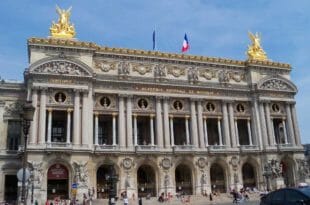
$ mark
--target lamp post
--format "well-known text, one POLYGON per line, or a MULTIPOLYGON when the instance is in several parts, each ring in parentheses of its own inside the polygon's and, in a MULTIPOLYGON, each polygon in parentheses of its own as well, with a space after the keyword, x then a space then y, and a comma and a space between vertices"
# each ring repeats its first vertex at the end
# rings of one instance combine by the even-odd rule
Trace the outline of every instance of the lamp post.
POLYGON ((31 101, 27 101, 24 106, 23 109, 23 111, 21 115, 23 122, 22 120, 24 139, 24 148, 22 168, 23 168, 22 177, 22 186, 21 201, 24 205, 28 204, 27 203, 25 192, 25 184, 27 160, 27 145, 29 130, 31 122, 33 119, 34 112, 35 108, 32 106, 32 102, 31 101))
POLYGON ((115 184, 118 180, 118 174, 117 176, 114 172, 113 165, 110 165, 110 169, 109 174, 108 174, 105 176, 107 181, 109 185, 109 205, 115 205, 116 189, 116 184, 115 184))

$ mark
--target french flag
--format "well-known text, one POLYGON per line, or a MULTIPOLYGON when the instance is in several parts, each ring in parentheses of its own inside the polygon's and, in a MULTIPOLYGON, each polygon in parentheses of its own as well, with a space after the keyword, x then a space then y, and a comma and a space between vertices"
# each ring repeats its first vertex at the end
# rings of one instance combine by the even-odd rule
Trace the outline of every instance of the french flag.
POLYGON ((183 42, 182 51, 183 52, 185 52, 189 50, 189 44, 188 39, 186 33, 185 34, 183 42))

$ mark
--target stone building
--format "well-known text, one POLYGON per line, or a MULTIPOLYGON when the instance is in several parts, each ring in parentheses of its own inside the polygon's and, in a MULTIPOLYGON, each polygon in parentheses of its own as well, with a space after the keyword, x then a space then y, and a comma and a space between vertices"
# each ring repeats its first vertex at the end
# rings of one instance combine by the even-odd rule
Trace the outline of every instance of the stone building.
POLYGON ((0 200, 8 200, 13 197, 17 197, 17 185, 16 172, 21 167, 22 133, 20 112, 24 103, 31 100, 35 110, 34 117, 30 129, 27 153, 31 176, 28 186, 28 197, 32 196, 42 202, 55 197, 70 198, 76 191, 78 197, 94 187, 96 198, 107 198, 110 187, 107 182, 112 174, 119 176, 115 188, 118 196, 125 191, 131 196, 157 196, 163 193, 175 194, 179 192, 196 195, 211 191, 226 192, 233 188, 247 187, 266 188, 265 168, 267 164, 272 164, 272 177, 283 178, 285 186, 293 186, 306 178, 300 175, 299 162, 304 160, 303 148, 301 144, 294 99, 297 89, 290 79, 291 66, 287 64, 263 60, 249 59, 245 61, 150 51, 101 47, 93 43, 83 42, 73 39, 51 38, 32 38, 28 40, 29 65, 24 74, 24 82, 18 83, 1 81, 0 86, 0 111, 1 151, 0 200))

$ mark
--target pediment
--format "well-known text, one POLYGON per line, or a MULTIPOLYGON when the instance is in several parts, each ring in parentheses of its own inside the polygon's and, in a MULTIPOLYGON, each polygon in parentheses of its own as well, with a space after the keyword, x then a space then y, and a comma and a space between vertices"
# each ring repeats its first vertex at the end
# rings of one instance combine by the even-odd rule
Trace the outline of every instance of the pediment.
POLYGON ((77 76, 86 77, 91 77, 92 73, 84 66, 72 61, 66 60, 50 60, 31 66, 30 71, 30 73, 42 74, 59 75, 77 76))
POLYGON ((274 76, 270 77, 270 76, 261 80, 258 84, 258 90, 264 90, 277 91, 292 92, 296 93, 297 91, 297 87, 290 81, 280 76, 274 76))

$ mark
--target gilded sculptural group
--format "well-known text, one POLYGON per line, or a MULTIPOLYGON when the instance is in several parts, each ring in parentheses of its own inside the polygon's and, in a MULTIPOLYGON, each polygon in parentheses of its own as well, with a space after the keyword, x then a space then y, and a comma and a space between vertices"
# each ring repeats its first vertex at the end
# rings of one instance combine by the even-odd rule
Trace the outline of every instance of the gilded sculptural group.
POLYGON ((72 38, 76 35, 74 25, 70 23, 69 19, 71 14, 71 6, 68 10, 62 9, 57 6, 56 5, 56 10, 59 15, 58 23, 52 22, 52 25, 50 29, 50 33, 52 37, 65 38, 72 38))

